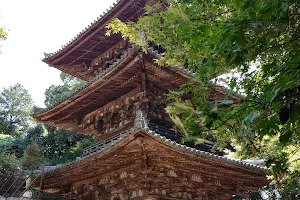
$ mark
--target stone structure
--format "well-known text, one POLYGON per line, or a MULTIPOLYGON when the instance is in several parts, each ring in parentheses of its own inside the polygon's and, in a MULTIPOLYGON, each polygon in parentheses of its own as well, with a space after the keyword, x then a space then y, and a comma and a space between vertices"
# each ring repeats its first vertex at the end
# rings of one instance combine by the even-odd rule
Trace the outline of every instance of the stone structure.
MULTIPOLYGON (((120 35, 105 36, 105 25, 114 18, 118 18, 123 21, 129 20, 136 21, 144 12, 145 3, 153 3, 153 1, 139 0, 120 0, 98 19, 60 50, 53 54, 48 54, 44 61, 50 65, 64 72, 87 81, 86 85, 75 93, 57 105, 34 115, 35 120, 78 133, 95 136, 100 142, 85 150, 82 159, 46 173, 43 178, 42 189, 48 192, 63 194, 70 199, 189 199, 229 199, 235 194, 248 197, 248 191, 256 191, 260 186, 268 184, 265 174, 266 169, 240 161, 232 160, 222 156, 222 152, 217 152, 211 144, 191 144, 187 146, 180 144, 181 138, 173 128, 169 118, 164 109, 169 102, 165 95, 169 90, 176 90, 193 78, 193 73, 183 68, 166 66, 161 68, 155 64, 153 59, 161 57, 160 50, 149 47, 147 54, 139 48, 124 41, 120 35)), ((221 100, 224 93, 222 88, 214 87, 214 92, 211 96, 211 100, 221 100)), ((236 101, 239 97, 231 96, 232 101, 236 101)))

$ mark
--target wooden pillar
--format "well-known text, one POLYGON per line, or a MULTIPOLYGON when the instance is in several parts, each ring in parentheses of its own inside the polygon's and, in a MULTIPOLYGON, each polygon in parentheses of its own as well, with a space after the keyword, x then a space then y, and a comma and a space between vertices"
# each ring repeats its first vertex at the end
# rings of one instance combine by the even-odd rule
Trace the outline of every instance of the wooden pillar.
POLYGON ((144 112, 144 116, 146 119, 149 111, 149 107, 148 90, 148 82, 146 74, 145 64, 144 61, 144 57, 143 53, 140 53, 139 56, 139 62, 141 77, 141 82, 142 98, 138 109, 142 110, 144 112))
POLYGON ((42 170, 41 174, 40 183, 38 194, 38 200, 42 199, 41 198, 41 194, 43 181, 44 171, 45 165, 43 162, 42 166, 42 170))

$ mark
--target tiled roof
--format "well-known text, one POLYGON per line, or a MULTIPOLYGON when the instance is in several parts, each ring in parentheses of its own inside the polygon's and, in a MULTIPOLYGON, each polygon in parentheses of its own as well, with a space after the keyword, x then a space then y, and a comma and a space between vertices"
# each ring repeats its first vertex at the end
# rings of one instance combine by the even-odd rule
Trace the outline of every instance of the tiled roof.
MULTIPOLYGON (((269 171, 266 167, 255 165, 242 160, 229 158, 222 156, 217 155, 209 152, 199 150, 195 148, 189 147, 166 138, 167 137, 163 136, 148 128, 133 128, 129 131, 133 134, 138 134, 140 130, 141 131, 175 148, 195 155, 203 157, 216 159, 222 161, 240 166, 245 166, 252 169, 263 171, 269 171)), ((62 171, 65 167, 79 163, 82 161, 86 160, 94 156, 100 155, 101 153, 113 148, 118 144, 122 143, 129 135, 128 133, 128 135, 124 137, 116 142, 113 143, 103 151, 98 153, 95 153, 80 159, 60 166, 52 170, 47 171, 46 173, 49 174, 54 173, 60 171, 62 171)))
MULTIPOLYGON (((58 105, 62 103, 71 97, 80 92, 100 79, 107 74, 112 70, 118 66, 126 57, 126 55, 129 55, 140 48, 134 44, 124 52, 117 61, 110 65, 104 70, 99 74, 95 76, 92 80, 88 82, 66 97, 59 102, 45 109, 37 109, 34 115, 40 114, 48 111, 52 109, 58 105)), ((160 58, 164 55, 157 53, 159 52, 155 50, 151 47, 149 47, 150 48, 147 48, 148 53, 149 53, 156 58, 160 58)), ((178 69, 190 76, 195 76, 195 73, 191 72, 185 68, 176 66, 176 69, 178 69)))
POLYGON ((265 167, 263 167, 256 165, 248 163, 245 161, 237 159, 228 158, 223 156, 219 156, 212 153, 199 150, 187 146, 182 144, 177 143, 165 137, 158 134, 151 130, 147 129, 144 131, 150 135, 151 135, 160 140, 178 149, 183 150, 196 155, 210 158, 214 158, 220 160, 234 164, 244 166, 246 166, 250 168, 266 171, 268 169, 265 167))
POLYGON ((127 49, 127 51, 123 53, 119 59, 117 59, 117 61, 110 65, 104 70, 99 74, 95 76, 92 80, 88 82, 76 90, 65 98, 63 99, 59 102, 45 109, 43 109, 37 110, 37 112, 33 114, 35 115, 40 114, 48 111, 52 109, 58 105, 62 103, 71 97, 80 92, 100 79, 107 74, 121 63, 126 57, 125 55, 128 55, 132 53, 137 49, 136 46, 137 45, 132 45, 131 47, 127 49))
POLYGON ((47 61, 49 58, 58 54, 64 50, 76 40, 84 34, 90 30, 101 20, 114 8, 123 0, 116 0, 113 4, 112 6, 111 6, 105 11, 96 19, 87 26, 79 33, 75 36, 68 42, 55 52, 51 53, 44 53, 45 57, 43 60, 43 61, 47 61))
POLYGON ((156 120, 150 120, 148 124, 149 129, 155 132, 156 133, 161 135, 177 143, 182 143, 188 147, 190 147, 194 148, 198 150, 204 151, 212 153, 216 155, 223 156, 225 155, 225 152, 218 150, 217 147, 218 146, 216 142, 208 143, 209 142, 204 142, 199 144, 195 144, 194 141, 190 141, 182 142, 184 138, 178 132, 173 129, 173 123, 169 122, 170 123, 163 122, 163 125, 161 119, 160 121, 156 120))

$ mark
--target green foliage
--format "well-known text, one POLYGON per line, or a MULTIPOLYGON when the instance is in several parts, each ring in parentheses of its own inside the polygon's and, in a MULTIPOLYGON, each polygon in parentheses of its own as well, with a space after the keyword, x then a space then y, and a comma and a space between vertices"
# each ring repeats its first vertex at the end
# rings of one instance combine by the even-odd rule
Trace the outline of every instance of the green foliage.
POLYGON ((22 165, 23 169, 33 170, 38 169, 41 163, 42 163, 42 159, 41 154, 39 147, 36 143, 33 143, 29 145, 25 151, 23 156, 21 160, 22 165))
POLYGON ((40 147, 42 152, 43 156, 48 163, 52 165, 60 164, 72 161, 76 159, 76 157, 80 157, 82 150, 87 147, 97 142, 92 137, 88 137, 83 135, 77 134, 72 133, 72 132, 45 125, 47 132, 47 134, 39 140, 40 147))
POLYGON ((81 156, 82 151, 86 148, 96 143, 96 140, 94 138, 85 136, 84 137, 81 141, 77 141, 75 145, 68 149, 67 152, 57 159, 55 161, 59 163, 66 163, 68 161, 72 160, 76 160, 76 158, 81 156))
POLYGON ((19 137, 29 128, 31 119, 32 107, 33 103, 31 97, 28 92, 21 84, 16 84, 7 88, 3 88, 0 92, 0 132, 7 135, 11 135, 14 137, 19 137))
POLYGON ((11 154, 12 154, 18 158, 21 158, 23 155, 23 153, 26 148, 28 144, 25 140, 21 138, 17 139, 14 139, 12 136, 8 135, 1 135, 0 133, 0 152, 11 154))
POLYGON ((32 100, 26 89, 20 84, 16 84, 16 85, 1 89, 0 92, 0 154, 0 163, 1 173, 10 173, 16 171, 20 166, 19 158, 23 156, 23 152, 27 145, 23 138, 27 130, 31 124, 31 116, 32 100))
POLYGON ((7 39, 7 33, 2 26, 1 28, 0 26, 0 40, 4 40, 7 39))
POLYGON ((196 73, 195 81, 183 86, 179 92, 171 92, 168 96, 176 102, 167 107, 167 111, 176 122, 184 134, 195 135, 202 138, 208 134, 214 134, 220 143, 232 140, 238 148, 238 155, 247 158, 262 158, 266 160, 266 164, 271 170, 274 183, 285 194, 289 194, 291 198, 299 193, 299 184, 298 159, 300 151, 299 136, 300 102, 300 58, 299 53, 300 37, 300 1, 261 0, 253 1, 247 0, 217 1, 195 0, 171 0, 168 8, 164 9, 160 3, 153 6, 146 6, 146 16, 140 18, 137 23, 129 22, 124 23, 117 19, 113 20, 108 26, 109 30, 107 35, 121 32, 124 38, 128 38, 130 42, 138 44, 145 50, 149 43, 156 44, 165 50, 162 59, 157 60, 158 64, 171 66, 184 65, 196 73), (211 95, 216 92, 213 82, 229 88, 221 100, 212 100, 211 95), (185 102, 183 96, 188 93, 194 95, 190 102, 185 102))
MULTIPOLYGON (((41 162, 48 162, 51 164, 58 164, 73 160, 81 154, 83 148, 87 147, 96 141, 92 138, 83 136, 49 126, 39 125, 34 126, 31 122, 32 106, 33 105, 32 100, 27 90, 21 84, 17 84, 0 90, 0 173, 6 174, 16 170, 22 164, 23 169, 28 169, 33 170, 39 168, 41 162)), ((82 86, 85 82, 66 74, 62 73, 61 78, 63 85, 54 86, 54 85, 47 89, 45 93, 46 98, 45 105, 49 107, 58 103, 82 86)), ((0 40, 6 39, 7 35, 3 28, 0 28, 0 40)))
POLYGON ((60 77, 63 83, 63 85, 53 85, 48 88, 45 92, 45 98, 46 96, 45 105, 48 107, 55 105, 66 98, 79 88, 85 84, 85 83, 86 82, 81 80, 64 73, 61 73, 60 77))
POLYGON ((40 141, 42 153, 47 160, 52 164, 58 164, 67 162, 73 160, 78 156, 79 156, 77 152, 75 154, 72 148, 76 147, 77 143, 83 140, 84 136, 79 134, 75 134, 69 131, 64 130, 55 128, 48 125, 45 125, 47 131, 47 135, 43 137, 40 141))
POLYGON ((28 129, 25 139, 25 140, 27 144, 34 143, 32 142, 38 143, 45 134, 47 131, 45 127, 43 125, 39 124, 40 125, 37 125, 28 129))
POLYGON ((13 154, 18 158, 20 158, 24 155, 23 154, 29 143, 27 143, 26 139, 22 138, 18 138, 20 139, 16 139, 12 141, 10 150, 8 151, 13 154))
MULTIPOLYGON (((261 188, 256 192, 250 192, 250 199, 257 200, 278 200, 282 199, 282 197, 279 192, 278 192, 274 186, 266 186, 261 188)), ((233 200, 244 200, 246 199, 238 196, 234 196, 230 199, 233 200)))
MULTIPOLYGON (((67 162, 76 159, 76 157, 80 156, 82 148, 84 147, 87 140, 92 140, 92 139, 79 134, 75 134, 69 131, 58 129, 52 126, 44 125, 44 136, 38 141, 40 141, 42 153, 49 163, 54 164, 58 164, 67 162)), ((60 77, 64 85, 53 85, 46 90, 45 95, 46 96, 45 105, 48 107, 52 106, 58 103, 66 98, 74 92, 85 84, 85 82, 69 75, 64 73, 61 73, 60 77)), ((39 135, 40 131, 36 130, 37 135, 39 135)))
POLYGON ((13 140, 13 137, 12 136, 0 134, 0 152, 7 152, 11 149, 13 140))
MULTIPOLYGON (((0 42, 7 39, 8 34, 7 33, 4 28, 0 26, 0 42)), ((0 53, 1 55, 1 50, 0 53)))
POLYGON ((19 170, 20 165, 19 161, 15 156, 15 155, 0 151, 0 175, 5 176, 12 174, 18 170, 19 170))
MULTIPOLYGON (((92 137, 88 137, 83 135, 77 134, 72 133, 72 132, 60 129, 47 125, 36 125, 35 127, 31 127, 28 131, 26 137, 22 140, 8 140, 7 144, 3 141, 6 145, 9 153, 14 153, 18 157, 22 157, 21 159, 24 169, 36 169, 40 165, 42 161, 46 164, 55 165, 64 163, 72 161, 79 157, 84 148, 88 147, 96 142, 92 137), (22 154, 25 149, 24 155, 22 154)), ((0 148, 2 143, 0 139, 0 148)))

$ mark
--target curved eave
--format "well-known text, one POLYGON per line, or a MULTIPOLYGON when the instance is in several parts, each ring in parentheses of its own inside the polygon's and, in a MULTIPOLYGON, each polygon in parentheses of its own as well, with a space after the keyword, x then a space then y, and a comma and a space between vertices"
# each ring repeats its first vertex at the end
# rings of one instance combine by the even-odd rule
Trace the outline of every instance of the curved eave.
MULTIPOLYGON (((218 85, 212 82, 210 82, 211 87, 214 91, 224 95, 229 93, 229 97, 232 99, 237 100, 237 101, 242 99, 243 97, 234 92, 227 89, 223 86, 218 85)), ((182 66, 173 66, 175 67, 170 67, 169 69, 186 78, 192 80, 190 79, 195 79, 197 73, 189 71, 190 70, 182 66)), ((159 59, 163 58, 163 54, 160 53, 152 47, 148 47, 147 50, 147 51, 153 58, 154 59, 159 59)), ((201 83, 199 80, 196 80, 196 82, 201 83)))
MULTIPOLYGON (((84 94, 88 92, 97 84, 97 85, 104 82, 109 78, 115 74, 113 73, 109 73, 111 72, 116 68, 118 68, 120 64, 129 62, 125 60, 131 59, 136 55, 140 48, 135 45, 132 45, 132 47, 128 49, 129 50, 125 53, 129 55, 128 56, 122 55, 120 59, 117 60, 117 62, 111 65, 105 70, 97 76, 94 77, 91 81, 87 83, 67 97, 56 104, 46 109, 36 113, 32 116, 39 122, 38 118, 43 115, 46 115, 54 110, 56 110, 60 109, 65 106, 79 97, 83 96, 84 94)), ((185 78, 189 79, 193 79, 195 75, 195 74, 183 68, 177 67, 168 67, 169 70, 174 72, 185 78)), ((161 55, 157 55, 156 51, 151 51, 153 50, 149 49, 149 55, 150 53, 153 58, 157 58, 155 57, 161 55)))
MULTIPOLYGON (((141 13, 140 9, 143 9, 146 3, 146 0, 117 0, 114 4, 101 15, 98 18, 79 33, 71 40, 67 44, 62 46, 62 48, 53 53, 47 55, 43 60, 43 61, 49 65, 60 69, 59 65, 68 63, 62 63, 62 60, 71 55, 76 54, 77 49, 79 52, 80 48, 98 38, 103 38, 99 40, 105 40, 106 25, 113 19, 116 18, 121 18, 122 21, 131 20, 137 20, 141 13), (131 10, 133 10, 137 13, 130 13, 131 10), (129 18, 133 16, 133 19, 129 18)), ((118 34, 118 36, 114 35, 107 40, 113 39, 115 37, 121 38, 118 34)), ((107 50, 109 47, 105 48, 107 49, 102 49, 103 52, 107 50)))
POLYGON ((258 166, 259 165, 250 164, 245 161, 241 160, 233 159, 216 155, 212 153, 207 152, 198 150, 175 142, 148 129, 140 129, 132 128, 131 130, 132 134, 128 135, 127 137, 123 137, 123 139, 118 140, 118 142, 113 144, 104 151, 102 152, 93 154, 87 157, 82 158, 79 160, 68 163, 61 166, 55 169, 51 170, 46 173, 46 176, 52 176, 52 174, 72 170, 79 166, 84 165, 91 161, 94 161, 101 158, 106 157, 110 157, 109 155, 117 154, 127 145, 140 136, 148 138, 156 141, 165 148, 170 149, 180 154, 184 154, 202 158, 208 160, 219 163, 219 165, 228 166, 233 167, 231 168, 237 167, 241 169, 248 170, 258 173, 265 174, 269 172, 269 168, 258 166))
POLYGON ((95 88, 104 83, 108 79, 112 77, 118 72, 118 68, 123 67, 125 66, 135 58, 137 54, 139 49, 135 46, 134 45, 125 53, 129 54, 125 57, 124 55, 113 64, 108 67, 108 68, 98 75, 94 77, 91 81, 87 83, 67 97, 56 104, 46 109, 41 111, 34 114, 33 113, 33 118, 38 122, 42 122, 44 121, 40 119, 44 117, 45 116, 50 115, 54 112, 56 112, 66 107, 70 107, 72 103, 79 101, 82 97, 87 95, 92 92, 95 88))
MULTIPOLYGON (((112 77, 117 74, 118 70, 124 67, 135 59, 137 55, 140 50, 141 49, 133 44, 116 62, 111 65, 98 75, 96 76, 89 82, 69 96, 57 104, 53 106, 41 111, 34 114, 33 117, 37 122, 43 122, 51 124, 54 119, 49 116, 59 116, 61 112, 65 110, 75 106, 80 107, 79 104, 81 100, 86 99, 89 95, 93 94, 93 91, 100 91, 97 88, 101 87, 101 85, 106 84, 108 80, 113 81, 112 77)), ((190 80, 195 78, 195 74, 182 67, 164 67, 169 71, 186 80, 190 80)), ((144 58, 153 63, 153 59, 162 57, 163 56, 152 49, 150 47, 148 50, 148 55, 144 58)), ((221 95, 227 93, 223 88, 214 86, 215 91, 221 95)), ((238 97, 232 95, 229 97, 236 100, 240 99, 238 97)), ((126 70, 131 71, 135 69, 130 70, 128 67, 126 70)))

